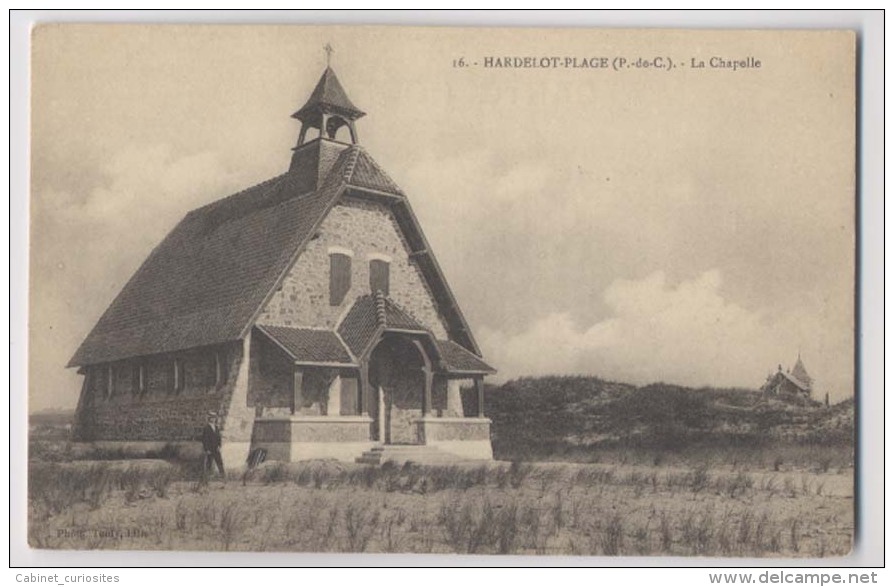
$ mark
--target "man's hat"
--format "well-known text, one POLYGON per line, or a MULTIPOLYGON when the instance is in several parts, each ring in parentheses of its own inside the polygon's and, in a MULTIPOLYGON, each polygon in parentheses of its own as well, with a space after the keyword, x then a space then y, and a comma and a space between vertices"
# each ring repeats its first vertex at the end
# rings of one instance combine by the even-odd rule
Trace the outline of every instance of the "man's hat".
POLYGON ((215 419, 218 415, 217 412, 211 411, 209 411, 207 415, 208 415, 209 418, 215 417, 215 419))

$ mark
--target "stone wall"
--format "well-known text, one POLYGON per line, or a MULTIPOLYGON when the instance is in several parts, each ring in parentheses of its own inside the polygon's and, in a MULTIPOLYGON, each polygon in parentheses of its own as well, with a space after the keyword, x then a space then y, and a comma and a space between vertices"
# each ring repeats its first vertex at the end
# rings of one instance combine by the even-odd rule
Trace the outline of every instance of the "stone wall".
POLYGON ((284 352, 262 336, 254 336, 250 354, 248 398, 248 406, 255 410, 256 416, 271 415, 286 415, 291 414, 293 377, 293 363, 284 352))
POLYGON ((357 297, 370 293, 369 278, 370 255, 390 258, 390 297, 423 324, 432 330, 437 338, 447 338, 446 329, 433 298, 418 268, 409 258, 409 249, 399 230, 391 212, 383 205, 345 197, 333 208, 320 227, 317 237, 311 240, 259 317, 258 323, 283 326, 334 327, 357 297), (352 255, 352 272, 351 287, 340 306, 330 306, 329 294, 330 250, 341 252, 349 251, 352 255))
POLYGON ((111 440, 157 441, 194 440, 198 438, 209 411, 226 412, 226 407, 234 382, 230 374, 235 373, 241 357, 238 345, 228 344, 163 355, 143 357, 111 364, 113 385, 109 385, 109 364, 86 366, 84 385, 75 418, 74 437, 80 441, 111 440), (172 385, 173 362, 176 358, 182 367, 183 388, 177 392, 172 385), (216 381, 215 353, 221 360, 221 381, 216 381), (139 383, 139 369, 144 368, 144 384, 141 392, 139 383))
MULTIPOLYGON (((294 371, 296 367, 288 356, 278 347, 259 335, 253 339, 250 359, 248 405, 258 417, 278 417, 292 415, 294 371)), ((357 396, 357 370, 322 367, 299 367, 303 370, 301 401, 295 415, 313 416, 332 415, 358 415, 357 396), (336 376, 340 376, 339 397, 334 402, 329 396, 331 392, 330 386, 336 376), (337 406, 337 413, 330 414, 330 406, 337 406)))
POLYGON ((254 435, 252 440, 254 444, 260 444, 268 442, 364 442, 369 441, 369 418, 353 416, 345 417, 318 417, 297 416, 289 418, 258 419, 255 423, 254 435))
POLYGON ((489 429, 491 421, 485 418, 428 418, 418 418, 413 424, 418 425, 420 440, 427 444, 431 444, 437 441, 462 441, 489 440, 489 429))

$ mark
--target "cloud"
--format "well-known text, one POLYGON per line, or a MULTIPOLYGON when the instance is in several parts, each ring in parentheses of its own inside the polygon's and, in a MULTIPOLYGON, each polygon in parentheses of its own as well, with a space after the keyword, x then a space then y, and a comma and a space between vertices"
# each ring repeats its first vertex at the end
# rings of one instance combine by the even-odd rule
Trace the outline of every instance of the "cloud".
POLYGON ((31 333, 31 398, 35 408, 75 404, 80 378, 64 367, 80 342, 104 310, 152 249, 188 210, 245 186, 216 155, 208 152, 179 155, 163 144, 124 149, 106 162, 100 173, 88 176, 72 176, 65 186, 45 185, 35 189, 32 200, 30 329, 31 333))
POLYGON ((513 336, 496 329, 482 328, 479 333, 484 353, 498 368, 502 379, 525 375, 560 373, 594 374, 609 379, 639 384, 661 381, 693 386, 758 387, 770 369, 779 362, 790 365, 800 348, 819 385, 837 397, 850 396, 848 361, 829 355, 828 346, 839 341, 825 341, 821 332, 804 330, 805 314, 793 314, 783 320, 771 320, 765 311, 747 309, 725 299, 721 293, 722 277, 720 270, 711 269, 690 280, 671 285, 663 272, 655 272, 640 280, 616 279, 604 290, 602 298, 610 312, 605 318, 583 328, 566 312, 551 313, 535 321, 521 333, 513 336))

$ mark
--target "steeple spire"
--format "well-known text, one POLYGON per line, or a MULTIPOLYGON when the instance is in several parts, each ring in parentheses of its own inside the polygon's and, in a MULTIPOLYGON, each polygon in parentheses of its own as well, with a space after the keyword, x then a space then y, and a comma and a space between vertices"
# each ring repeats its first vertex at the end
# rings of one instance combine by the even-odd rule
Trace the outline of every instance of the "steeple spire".
POLYGON ((327 67, 307 101, 292 117, 301 121, 302 125, 297 146, 299 147, 306 142, 308 129, 319 129, 320 137, 337 140, 338 131, 343 127, 347 127, 349 131, 351 144, 357 144, 357 135, 354 122, 366 114, 354 105, 348 97, 332 68, 328 65, 332 51, 331 45, 327 44, 325 48, 327 55, 327 67))
POLYGON ((809 390, 812 386, 812 379, 809 375, 803 363, 799 351, 797 360, 791 371, 791 375, 805 385, 809 390))

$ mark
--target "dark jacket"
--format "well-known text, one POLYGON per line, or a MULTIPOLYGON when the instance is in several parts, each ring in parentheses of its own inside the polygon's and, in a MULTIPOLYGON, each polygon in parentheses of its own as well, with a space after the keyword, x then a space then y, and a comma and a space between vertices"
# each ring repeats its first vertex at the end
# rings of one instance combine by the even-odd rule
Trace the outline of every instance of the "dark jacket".
POLYGON ((212 452, 219 450, 221 443, 221 436, 219 430, 217 430, 210 424, 206 423, 203 429, 202 438, 203 450, 212 452))

